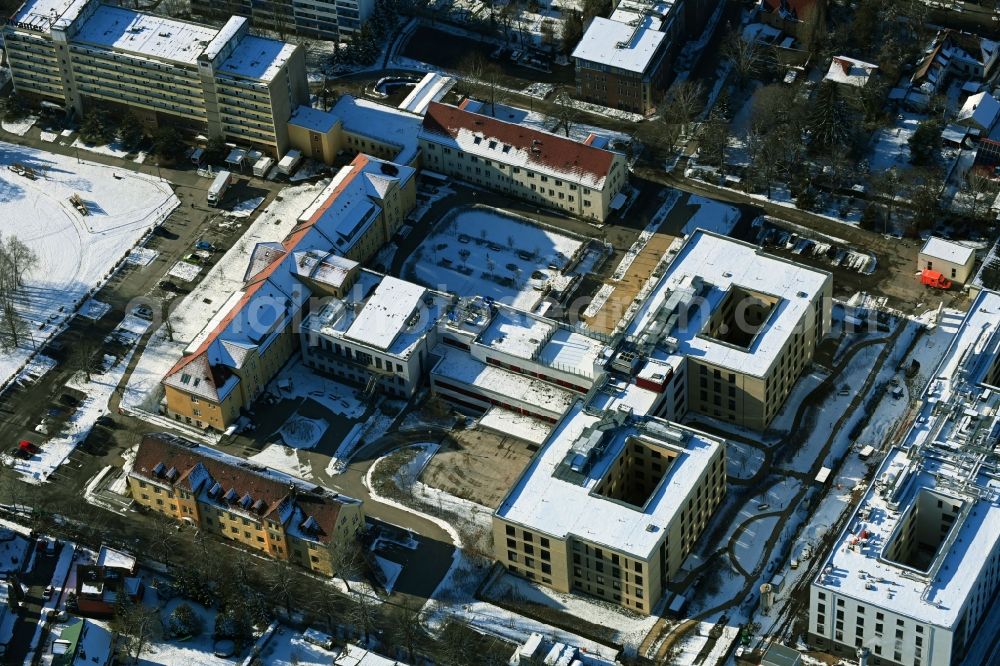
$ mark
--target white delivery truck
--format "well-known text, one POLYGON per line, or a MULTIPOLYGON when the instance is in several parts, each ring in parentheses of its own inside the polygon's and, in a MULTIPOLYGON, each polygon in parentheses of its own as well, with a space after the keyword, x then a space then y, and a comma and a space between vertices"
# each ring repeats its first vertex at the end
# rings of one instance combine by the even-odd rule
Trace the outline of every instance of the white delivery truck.
POLYGON ((223 170, 217 174, 207 194, 207 200, 209 205, 216 206, 220 203, 229 187, 232 183, 232 172, 223 170))
POLYGON ((287 176, 291 174, 302 160, 303 157, 300 151, 293 149, 288 152, 278 163, 278 171, 287 176))
POLYGON ((254 176, 264 178, 268 172, 274 164, 274 160, 269 157, 262 157, 253 165, 253 170, 254 176))

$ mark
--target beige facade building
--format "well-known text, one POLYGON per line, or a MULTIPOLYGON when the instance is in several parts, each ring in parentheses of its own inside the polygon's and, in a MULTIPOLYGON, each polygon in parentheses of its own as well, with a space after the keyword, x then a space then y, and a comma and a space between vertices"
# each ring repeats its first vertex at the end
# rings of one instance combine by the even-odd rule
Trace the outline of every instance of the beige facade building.
POLYGON ((557 209, 578 217, 603 222, 626 202, 624 191, 628 181, 628 170, 624 155, 595 146, 593 136, 586 142, 580 142, 467 110, 468 101, 460 108, 435 102, 429 103, 419 136, 422 168, 458 178, 535 204, 557 209))
POLYGON ((289 146, 287 122, 294 108, 308 101, 304 54, 300 46, 250 35, 247 19, 234 17, 220 29, 103 4, 96 0, 27 0, 3 29, 4 43, 17 93, 82 117, 90 106, 133 111, 149 130, 164 124, 252 146, 276 156, 284 155, 289 146))
POLYGON ((923 245, 918 256, 918 271, 929 270, 939 272, 946 278, 957 284, 965 284, 972 276, 975 263, 975 251, 966 245, 945 239, 931 236, 923 245))
POLYGON ((359 262, 367 260, 396 232, 415 203, 415 170, 359 154, 351 164, 344 167, 304 213, 284 243, 261 243, 254 249, 244 280, 244 288, 234 293, 185 351, 184 355, 163 378, 165 410, 170 418, 193 427, 223 431, 233 425, 299 347, 299 336, 292 326, 308 314, 306 305, 313 294, 343 298, 360 276, 359 262))
POLYGON ((658 414, 674 419, 688 409, 757 430, 764 430, 781 408, 797 378, 812 359, 816 347, 830 328, 831 274, 763 253, 756 246, 698 229, 683 243, 652 291, 625 326, 625 344, 618 355, 626 354, 632 363, 646 363, 662 368, 648 385, 668 396, 658 414))
POLYGON ((329 112, 305 106, 297 107, 288 123, 289 139, 292 147, 315 160, 331 165, 341 152, 362 153, 410 167, 419 166, 419 152, 417 142, 421 119, 418 115, 349 95, 343 95, 329 112))
POLYGON ((667 585, 693 547, 726 491, 725 441, 663 420, 614 410, 590 409, 579 400, 558 423, 525 472, 494 513, 494 545, 496 558, 509 571, 562 592, 586 593, 645 614, 652 612, 667 585))
POLYGON ((344 541, 356 539, 365 526, 362 502, 278 472, 250 466, 246 461, 165 433, 147 435, 138 446, 133 469, 128 474, 129 489, 137 504, 209 533, 237 542, 275 559, 285 560, 327 576, 333 576, 331 550, 344 541))

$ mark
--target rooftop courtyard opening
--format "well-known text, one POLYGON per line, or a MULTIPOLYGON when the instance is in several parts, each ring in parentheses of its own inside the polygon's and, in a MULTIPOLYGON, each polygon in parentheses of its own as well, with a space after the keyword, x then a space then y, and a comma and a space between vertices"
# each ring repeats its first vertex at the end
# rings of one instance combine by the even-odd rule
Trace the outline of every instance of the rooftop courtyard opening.
POLYGON ((952 529, 959 529, 955 526, 962 507, 962 501, 925 489, 920 492, 901 519, 883 551, 883 558, 891 562, 899 564, 922 573, 927 573, 952 529))
POLYGON ((678 455, 675 451, 655 445, 639 437, 630 437, 592 493, 627 504, 641 510, 649 500, 678 455))
POLYGON ((704 334, 719 341, 748 350, 755 338, 777 306, 781 299, 775 296, 749 289, 736 285, 732 285, 717 308, 713 312, 707 324, 707 328, 704 334))

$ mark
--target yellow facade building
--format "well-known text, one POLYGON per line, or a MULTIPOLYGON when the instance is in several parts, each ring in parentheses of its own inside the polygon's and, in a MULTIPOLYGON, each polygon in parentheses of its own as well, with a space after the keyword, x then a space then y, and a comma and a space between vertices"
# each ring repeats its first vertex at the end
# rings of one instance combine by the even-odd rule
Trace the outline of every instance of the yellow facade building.
POLYGON ((326 576, 335 575, 332 551, 348 540, 356 539, 364 527, 365 518, 361 501, 322 488, 272 470, 262 471, 243 460, 165 433, 145 436, 138 447, 133 468, 128 475, 129 489, 137 504, 220 537, 235 541, 275 559, 288 561, 326 576))
POLYGON ((669 582, 691 550, 726 491, 725 441, 660 419, 588 408, 579 400, 561 420, 493 516, 495 558, 509 571, 559 591, 588 594, 648 615, 657 604, 669 582))
POLYGON ((299 338, 292 325, 309 315, 308 304, 311 295, 343 297, 359 277, 360 263, 369 259, 397 232, 416 202, 415 169, 360 155, 340 170, 330 184, 300 216, 296 226, 283 243, 261 243, 254 249, 244 280, 244 287, 230 297, 163 379, 165 410, 170 419, 198 428, 225 431, 233 425, 299 347, 299 338))

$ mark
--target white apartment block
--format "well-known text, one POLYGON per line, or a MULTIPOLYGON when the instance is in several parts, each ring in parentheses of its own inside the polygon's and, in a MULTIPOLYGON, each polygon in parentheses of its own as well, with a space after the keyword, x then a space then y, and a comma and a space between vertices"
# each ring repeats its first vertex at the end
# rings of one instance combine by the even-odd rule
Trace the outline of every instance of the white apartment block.
POLYGON ((422 168, 448 175, 534 204, 558 209, 578 217, 602 222, 626 203, 625 187, 628 181, 627 164, 624 155, 599 147, 594 136, 583 142, 496 119, 488 115, 467 110, 466 105, 458 107, 432 102, 428 106, 419 136, 422 168))
POLYGON ((393 396, 407 398, 412 396, 429 369, 430 351, 437 343, 437 325, 451 304, 452 297, 394 277, 362 271, 355 286, 342 298, 331 298, 318 310, 312 313, 303 321, 301 329, 301 345, 304 361, 307 366, 345 380, 365 386, 366 394, 378 390, 393 396))
POLYGON ((247 19, 234 17, 220 29, 103 4, 95 0, 27 0, 3 29, 4 45, 17 92, 81 118, 90 105, 132 110, 149 129, 165 124, 250 145, 278 157, 289 147, 287 122, 294 108, 309 101, 303 50, 296 45, 250 35, 247 19))
POLYGON ((818 648, 849 656, 865 654, 870 665, 937 666, 986 663, 996 644, 995 623, 982 625, 995 603, 1000 582, 1000 293, 981 291, 921 397, 920 412, 902 445, 889 451, 864 497, 810 586, 808 638, 818 648))

